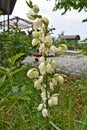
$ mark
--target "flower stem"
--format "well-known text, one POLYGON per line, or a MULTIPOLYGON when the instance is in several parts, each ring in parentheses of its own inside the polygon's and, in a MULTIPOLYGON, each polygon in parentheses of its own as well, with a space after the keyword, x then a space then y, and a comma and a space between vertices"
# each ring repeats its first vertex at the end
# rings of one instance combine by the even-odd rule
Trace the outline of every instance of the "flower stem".
MULTIPOLYGON (((46 105, 48 111, 48 76, 46 72, 46 105)), ((49 130, 49 114, 46 118, 46 129, 49 130)))

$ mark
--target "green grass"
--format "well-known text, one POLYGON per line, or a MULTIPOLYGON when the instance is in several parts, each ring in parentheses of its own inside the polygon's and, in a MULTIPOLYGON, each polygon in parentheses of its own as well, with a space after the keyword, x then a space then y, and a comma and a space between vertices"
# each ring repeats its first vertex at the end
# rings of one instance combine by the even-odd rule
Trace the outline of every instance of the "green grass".
MULTIPOLYGON (((0 86, 0 130, 47 130, 46 124, 46 120, 42 117, 40 112, 38 112, 36 108, 40 102, 40 96, 37 90, 35 89, 34 89, 32 80, 28 79, 26 75, 27 71, 30 67, 31 66, 26 66, 25 68, 16 74, 12 77, 13 83, 11 88, 10 83, 8 79, 0 86)), ((68 76, 65 81, 65 85, 61 86, 59 93, 60 94, 59 99, 59 104, 55 107, 50 109, 50 115, 49 130, 87 130, 87 110, 86 112, 87 106, 87 76, 81 77, 80 78, 72 77, 68 76)))

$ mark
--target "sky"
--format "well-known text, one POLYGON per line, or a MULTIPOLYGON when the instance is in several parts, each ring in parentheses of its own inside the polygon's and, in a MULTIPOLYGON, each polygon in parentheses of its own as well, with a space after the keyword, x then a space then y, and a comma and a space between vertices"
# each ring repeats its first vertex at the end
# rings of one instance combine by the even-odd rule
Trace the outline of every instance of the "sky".
MULTIPOLYGON (((63 11, 58 10, 53 12, 52 10, 54 6, 54 0, 49 1, 43 0, 32 0, 33 3, 38 5, 40 9, 39 15, 40 14, 48 18, 50 23, 49 26, 49 27, 53 27, 57 30, 54 31, 54 35, 52 36, 57 37, 58 37, 59 34, 61 34, 61 32, 64 32, 65 35, 80 35, 81 40, 85 39, 86 37, 87 39, 87 31, 86 26, 87 28, 87 23, 82 23, 82 20, 86 18, 87 18, 87 13, 86 13, 83 11, 79 13, 75 10, 69 11, 64 15, 61 15, 61 14, 63 11)), ((21 18, 28 19, 26 14, 27 14, 29 10, 30 10, 25 1, 26 0, 17 0, 16 4, 12 13, 12 16, 19 16, 21 18)))

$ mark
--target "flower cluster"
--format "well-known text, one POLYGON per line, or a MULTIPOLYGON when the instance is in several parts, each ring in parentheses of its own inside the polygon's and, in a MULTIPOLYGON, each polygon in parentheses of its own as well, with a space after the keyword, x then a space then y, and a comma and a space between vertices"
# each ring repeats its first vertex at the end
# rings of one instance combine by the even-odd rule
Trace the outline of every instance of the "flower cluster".
POLYGON ((34 87, 38 90, 40 90, 41 94, 41 102, 37 108, 38 111, 42 111, 42 116, 45 117, 49 116, 48 108, 54 106, 58 104, 58 92, 54 93, 55 88, 58 86, 58 82, 59 84, 63 84, 64 83, 64 79, 62 75, 55 73, 56 65, 56 64, 55 60, 48 60, 46 59, 46 55, 49 53, 53 55, 55 55, 57 53, 61 53, 67 50, 67 49, 66 45, 62 44, 57 48, 53 45, 53 40, 51 36, 52 35, 48 33, 48 29, 49 21, 46 17, 41 16, 39 13, 39 7, 35 4, 33 4, 30 0, 28 4, 31 9, 29 13, 27 13, 28 18, 32 20, 34 20, 33 26, 33 30, 32 35, 33 35, 32 46, 37 46, 39 51, 42 55, 40 58, 40 63, 38 67, 37 68, 33 68, 31 69, 27 72, 27 76, 32 79, 34 79, 34 87))

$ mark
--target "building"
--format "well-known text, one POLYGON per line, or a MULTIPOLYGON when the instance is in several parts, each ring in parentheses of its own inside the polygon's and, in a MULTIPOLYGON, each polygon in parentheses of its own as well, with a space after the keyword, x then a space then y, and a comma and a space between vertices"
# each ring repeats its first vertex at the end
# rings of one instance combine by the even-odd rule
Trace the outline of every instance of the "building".
POLYGON ((67 45, 69 49, 76 49, 77 51, 78 45, 78 41, 80 40, 80 36, 78 35, 64 35, 63 33, 59 35, 59 40, 63 40, 68 43, 67 44, 67 45))
MULTIPOLYGON (((11 29, 16 26, 17 27, 21 30, 26 29, 32 29, 33 24, 34 23, 30 21, 19 17, 17 16, 14 17, 10 19, 9 20, 9 29, 11 29)), ((6 21, 1 21, 0 24, 2 27, 3 29, 3 27, 7 28, 8 24, 8 20, 4 20, 6 21)))
POLYGON ((76 44, 77 42, 78 44, 78 40, 80 40, 80 36, 78 35, 67 35, 61 34, 60 36, 59 34, 59 39, 64 40, 74 40, 76 44))

